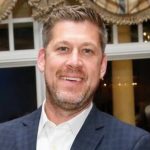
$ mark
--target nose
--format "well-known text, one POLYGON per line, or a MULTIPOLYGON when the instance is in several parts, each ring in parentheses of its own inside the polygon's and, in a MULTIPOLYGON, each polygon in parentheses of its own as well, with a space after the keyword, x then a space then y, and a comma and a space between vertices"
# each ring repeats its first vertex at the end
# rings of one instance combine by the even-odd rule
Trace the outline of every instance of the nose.
POLYGON ((77 68, 82 66, 83 64, 81 57, 78 51, 79 50, 73 50, 70 54, 68 59, 67 60, 66 65, 73 67, 77 67, 77 68))

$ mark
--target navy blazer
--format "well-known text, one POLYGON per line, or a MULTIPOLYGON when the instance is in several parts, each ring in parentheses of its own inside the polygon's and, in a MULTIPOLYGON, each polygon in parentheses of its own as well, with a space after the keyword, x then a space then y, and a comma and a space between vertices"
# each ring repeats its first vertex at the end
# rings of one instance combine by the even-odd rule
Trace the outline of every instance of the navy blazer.
MULTIPOLYGON (((94 106, 74 141, 71 150, 150 150, 150 134, 147 132, 143 130, 129 125, 122 122, 107 114, 100 111, 94 106)), ((38 128, 39 121, 41 112, 41 108, 38 109, 29 115, 4 123, 3 122, 0 126, 0 150, 36 150, 36 143, 38 128)))

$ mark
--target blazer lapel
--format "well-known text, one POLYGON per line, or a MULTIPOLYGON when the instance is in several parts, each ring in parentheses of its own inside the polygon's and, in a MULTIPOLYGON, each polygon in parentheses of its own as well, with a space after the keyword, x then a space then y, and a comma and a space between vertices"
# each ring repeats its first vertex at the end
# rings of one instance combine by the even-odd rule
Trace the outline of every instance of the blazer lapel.
POLYGON ((94 106, 91 111, 85 122, 82 127, 75 139, 75 140, 71 148, 71 150, 95 150, 97 146, 102 140, 104 136, 104 125, 101 123, 103 123, 99 115, 100 114, 95 106, 94 106))
POLYGON ((17 134, 16 138, 17 136, 17 148, 20 150, 36 150, 36 145, 37 137, 38 127, 40 118, 41 110, 41 106, 39 109, 34 112, 30 115, 29 115, 22 120, 20 127, 18 130, 17 134))
MULTIPOLYGON (((75 140, 71 148, 71 150, 95 150, 95 149, 97 146, 102 140, 104 136, 104 130, 103 119, 101 119, 102 115, 101 117, 100 114, 95 106, 94 105, 90 113, 82 127, 75 139, 75 140)), ((16 141, 17 145, 17 149, 26 150, 36 150, 36 145, 38 128, 41 112, 41 106, 39 109, 34 112, 30 115, 27 116, 22 119, 21 123, 18 129, 16 129, 17 131, 17 137, 16 141)))

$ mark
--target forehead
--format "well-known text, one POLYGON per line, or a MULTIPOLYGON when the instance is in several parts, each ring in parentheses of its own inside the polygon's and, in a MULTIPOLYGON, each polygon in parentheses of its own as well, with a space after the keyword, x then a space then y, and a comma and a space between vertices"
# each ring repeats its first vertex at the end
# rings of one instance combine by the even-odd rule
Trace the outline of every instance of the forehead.
POLYGON ((54 24, 52 29, 59 27, 60 29, 60 26, 64 25, 71 26, 80 26, 81 25, 86 27, 87 26, 91 26, 97 29, 98 31, 99 29, 98 25, 97 25, 92 22, 88 20, 79 21, 69 20, 58 20, 60 21, 56 21, 54 24))
POLYGON ((77 22, 73 21, 63 20, 64 21, 60 21, 55 24, 51 31, 51 35, 53 39, 54 38, 64 35, 62 36, 69 36, 69 37, 73 36, 77 36, 77 35, 81 37, 81 36, 94 37, 98 39, 99 41, 99 31, 100 33, 98 26, 89 21, 85 20, 87 21, 83 21, 77 22))

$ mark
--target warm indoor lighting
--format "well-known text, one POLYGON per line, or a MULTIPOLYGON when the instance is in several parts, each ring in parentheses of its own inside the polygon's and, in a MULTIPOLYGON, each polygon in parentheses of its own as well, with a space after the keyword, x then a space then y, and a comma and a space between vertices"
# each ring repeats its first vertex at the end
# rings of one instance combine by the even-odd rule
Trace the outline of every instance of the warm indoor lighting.
POLYGON ((135 82, 133 82, 132 85, 135 86, 138 84, 135 82))
POLYGON ((148 34, 145 32, 142 34, 145 36, 148 34))
POLYGON ((118 83, 118 86, 121 86, 121 83, 118 83))
POLYGON ((107 85, 106 83, 103 84, 105 88, 107 85))

